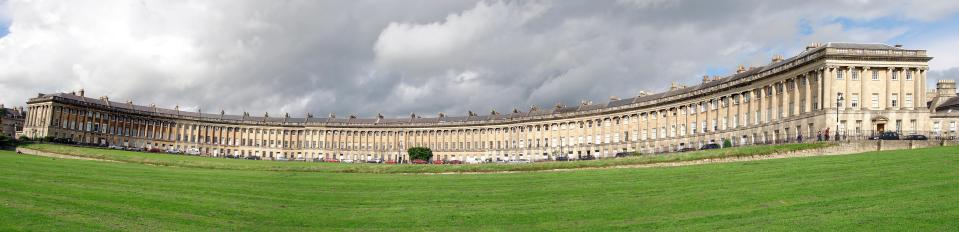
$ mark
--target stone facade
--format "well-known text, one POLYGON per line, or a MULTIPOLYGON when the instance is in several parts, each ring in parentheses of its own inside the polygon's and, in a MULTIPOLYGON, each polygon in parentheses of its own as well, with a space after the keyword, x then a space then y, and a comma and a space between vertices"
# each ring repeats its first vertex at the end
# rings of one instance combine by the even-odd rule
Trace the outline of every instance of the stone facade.
POLYGON ((22 131, 26 114, 22 107, 18 108, 7 108, 2 104, 0 104, 0 134, 9 138, 17 138, 18 132, 22 131))
POLYGON ((876 131, 899 131, 905 134, 930 130, 932 110, 927 106, 925 84, 929 59, 925 51, 878 44, 827 43, 812 45, 798 55, 787 59, 777 56, 766 67, 740 68, 734 74, 724 77, 704 77, 703 83, 693 86, 673 85, 668 91, 651 94, 643 92, 632 98, 621 99, 613 97, 605 104, 584 103, 574 106, 534 107, 502 113, 493 111, 485 115, 469 112, 467 116, 455 117, 443 115, 425 118, 412 114, 407 118, 376 118, 341 117, 331 114, 327 117, 277 117, 191 112, 110 101, 106 96, 98 99, 85 97, 83 92, 46 94, 30 99, 25 132, 30 137, 54 136, 85 143, 168 149, 218 156, 226 154, 269 157, 343 159, 406 159, 405 149, 414 146, 432 147, 436 159, 454 160, 475 159, 522 159, 537 160, 566 156, 576 159, 583 156, 610 157, 619 152, 665 152, 729 140, 735 145, 782 142, 800 139, 815 139, 817 134, 827 130, 844 134, 870 134, 876 131))

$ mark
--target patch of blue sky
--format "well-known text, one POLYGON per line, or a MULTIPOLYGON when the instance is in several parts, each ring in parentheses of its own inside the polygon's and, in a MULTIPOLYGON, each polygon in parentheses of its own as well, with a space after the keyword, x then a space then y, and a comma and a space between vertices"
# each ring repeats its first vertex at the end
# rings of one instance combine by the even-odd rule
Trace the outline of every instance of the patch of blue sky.
POLYGON ((912 44, 911 41, 919 41, 927 39, 931 37, 937 37, 955 33, 959 28, 959 12, 935 21, 922 21, 890 16, 869 20, 858 20, 847 18, 838 18, 833 21, 839 23, 846 30, 857 28, 878 29, 893 29, 902 28, 906 30, 903 33, 892 38, 887 41, 877 41, 891 44, 898 43, 900 44, 905 43, 912 44))

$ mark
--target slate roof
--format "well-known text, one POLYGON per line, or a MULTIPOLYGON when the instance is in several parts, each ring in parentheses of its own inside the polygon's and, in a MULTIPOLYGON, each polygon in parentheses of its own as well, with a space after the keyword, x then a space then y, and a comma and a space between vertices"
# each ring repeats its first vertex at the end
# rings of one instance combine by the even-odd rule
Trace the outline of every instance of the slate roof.
POLYGON ((951 109, 952 110, 959 110, 959 96, 955 97, 953 97, 943 102, 937 106, 936 107, 936 111, 946 111, 951 109))

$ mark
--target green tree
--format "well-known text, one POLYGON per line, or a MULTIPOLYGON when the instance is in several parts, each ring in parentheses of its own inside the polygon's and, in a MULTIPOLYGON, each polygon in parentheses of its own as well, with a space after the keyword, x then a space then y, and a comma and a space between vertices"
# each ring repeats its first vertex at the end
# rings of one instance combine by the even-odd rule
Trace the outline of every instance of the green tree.
POLYGON ((422 160, 430 160, 431 157, 432 159, 433 154, 431 149, 426 147, 412 147, 408 149, 408 153, 411 160, 421 159, 422 160))
POLYGON ((724 148, 731 147, 732 147, 732 143, 730 139, 724 139, 723 142, 723 146, 724 148))

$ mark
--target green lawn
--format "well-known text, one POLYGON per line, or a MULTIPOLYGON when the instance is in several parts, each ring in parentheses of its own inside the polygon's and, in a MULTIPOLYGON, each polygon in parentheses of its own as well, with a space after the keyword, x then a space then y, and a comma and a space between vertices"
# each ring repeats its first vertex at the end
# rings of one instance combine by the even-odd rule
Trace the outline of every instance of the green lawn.
POLYGON ((31 144, 23 147, 37 150, 83 157, 110 160, 131 163, 136 163, 165 166, 236 170, 288 171, 341 173, 425 173, 470 172, 523 171, 601 167, 681 161, 728 157, 765 155, 783 152, 826 147, 836 145, 832 143, 808 143, 804 144, 791 144, 764 146, 752 146, 659 155, 649 155, 612 159, 569 162, 546 162, 527 164, 483 164, 461 165, 420 165, 406 164, 396 165, 374 164, 360 164, 299 162, 295 161, 287 162, 244 160, 151 153, 69 146, 50 144, 31 144))
POLYGON ((209 169, 47 158, 0 151, 0 231, 19 230, 42 231, 224 231, 303 231, 308 230, 385 231, 603 231, 611 230, 736 231, 782 230, 823 231, 956 231, 959 226, 959 146, 869 153, 852 155, 797 158, 663 168, 582 170, 567 172, 546 172, 451 175, 336 173, 209 169))

